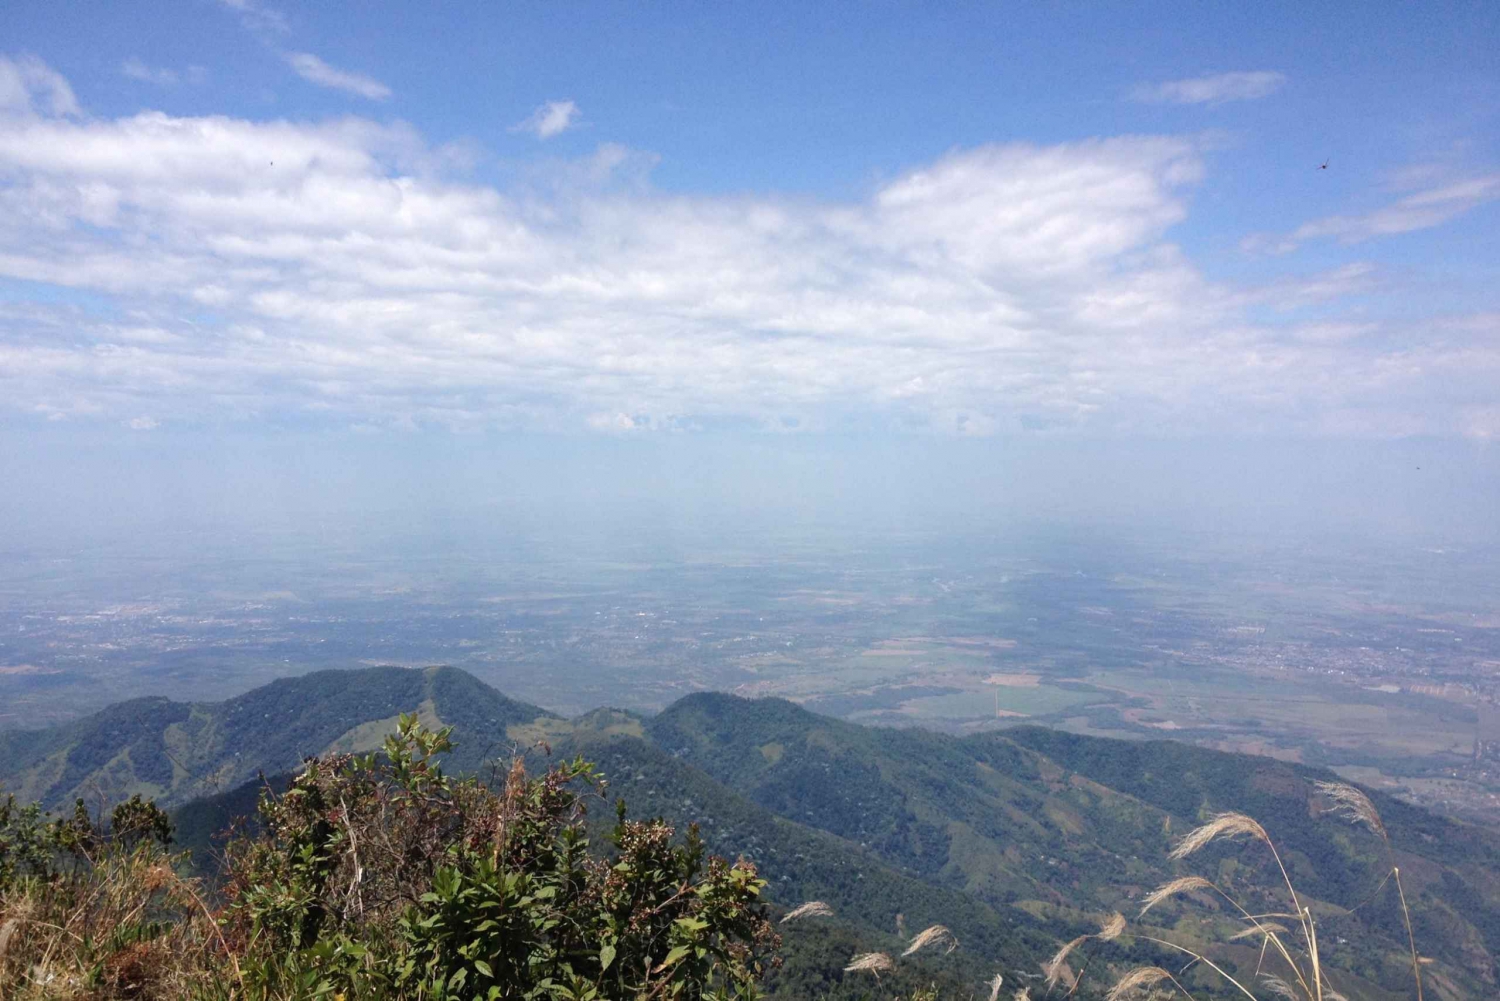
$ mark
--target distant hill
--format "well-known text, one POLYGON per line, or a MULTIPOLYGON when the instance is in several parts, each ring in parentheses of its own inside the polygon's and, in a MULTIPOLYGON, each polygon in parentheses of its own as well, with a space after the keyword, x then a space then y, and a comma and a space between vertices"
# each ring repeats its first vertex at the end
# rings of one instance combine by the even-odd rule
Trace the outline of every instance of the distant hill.
MULTIPOLYGON (((650 719, 604 708, 569 721, 505 697, 460 670, 381 668, 320 674, 279 682, 223 703, 196 705, 139 699, 50 732, 0 735, 0 784, 57 806, 82 790, 159 795, 175 803, 182 840, 202 846, 211 831, 252 809, 259 789, 245 780, 294 769, 307 753, 375 748, 401 711, 418 711, 429 723, 455 726, 452 770, 477 771, 520 748, 534 756, 582 754, 597 763, 633 815, 660 815, 681 825, 697 820, 712 850, 753 858, 770 880, 770 900, 787 908, 809 898, 829 901, 840 917, 787 938, 796 958, 779 977, 784 995, 857 993, 853 984, 817 978, 849 944, 899 950, 898 914, 910 930, 941 921, 965 943, 955 959, 922 970, 967 996, 1002 963, 1012 984, 1061 941, 1091 930, 1113 910, 1134 918, 1143 895, 1166 878, 1204 872, 1265 911, 1284 909, 1269 858, 1253 844, 1216 845, 1188 863, 1171 863, 1166 853, 1180 834, 1219 810, 1241 810, 1259 818, 1276 837, 1301 892, 1318 915, 1324 954, 1350 1001, 1406 998, 1410 983, 1403 926, 1378 840, 1323 813, 1315 782, 1332 774, 1268 759, 1206 750, 1168 741, 1122 742, 1028 727, 966 737, 864 727, 817 715, 783 700, 696 693, 650 719), (216 782, 224 793, 186 804, 216 782)), ((1429 998, 1496 997, 1500 931, 1500 836, 1372 793, 1388 828, 1428 966, 1429 998)), ((1226 928, 1227 915, 1207 900, 1163 904, 1148 916, 1153 933, 1207 943, 1226 928)), ((1164 962, 1169 957, 1139 941, 1090 946, 1103 961, 1164 962)), ((1254 968, 1255 944, 1215 946, 1220 956, 1254 968)), ((610 804, 599 804, 596 820, 611 822, 610 804)))
MULTIPOLYGON (((443 667, 416 670, 378 666, 358 671, 323 671, 276 681, 237 697, 214 703, 178 703, 165 698, 141 698, 118 704, 75 722, 43 731, 0 731, 0 786, 24 800, 36 800, 53 809, 82 797, 88 804, 111 803, 138 793, 169 806, 236 786, 262 772, 273 774, 293 770, 307 757, 331 751, 362 751, 376 749, 402 712, 416 712, 425 719, 455 724, 467 733, 503 735, 508 726, 549 717, 543 709, 510 699, 461 670, 443 667)), ((504 749, 468 741, 460 749, 459 767, 474 766, 504 749)))

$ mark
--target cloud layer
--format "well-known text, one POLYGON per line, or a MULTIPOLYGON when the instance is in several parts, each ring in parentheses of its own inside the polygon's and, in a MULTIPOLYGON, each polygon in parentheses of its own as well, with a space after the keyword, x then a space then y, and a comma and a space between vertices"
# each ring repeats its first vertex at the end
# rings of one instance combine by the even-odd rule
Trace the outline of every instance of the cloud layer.
POLYGON ((72 119, 56 82, 34 68, 0 120, 0 277, 47 294, 0 297, 0 405, 50 417, 111 419, 143 431, 183 421, 322 421, 345 425, 584 428, 613 432, 734 425, 773 429, 912 428, 962 434, 1077 429, 1102 433, 1235 431, 1500 435, 1500 316, 1424 320, 1418 331, 1328 315, 1335 304, 1370 287, 1368 267, 1289 279, 1258 290, 1210 283, 1169 238, 1205 168, 1191 140, 1133 136, 1045 146, 1013 143, 956 151, 846 203, 768 196, 684 197, 613 179, 642 159, 610 146, 545 190, 503 191, 442 176, 443 158, 410 129, 353 118, 320 124, 142 114, 116 120, 72 119))
POLYGON ((1281 88, 1287 80, 1283 73, 1272 71, 1239 71, 1145 85, 1136 88, 1131 95, 1133 99, 1144 103, 1205 104, 1215 105, 1227 102, 1258 99, 1268 96, 1281 88))

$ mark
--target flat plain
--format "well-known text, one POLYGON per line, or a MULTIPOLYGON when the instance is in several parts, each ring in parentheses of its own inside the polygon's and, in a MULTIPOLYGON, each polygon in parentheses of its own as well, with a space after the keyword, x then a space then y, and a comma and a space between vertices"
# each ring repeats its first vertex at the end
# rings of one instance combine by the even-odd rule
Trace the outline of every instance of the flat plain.
POLYGON ((570 715, 607 705, 648 714, 695 690, 779 696, 851 721, 964 733, 1031 722, 1099 736, 1163 737, 1323 765, 1448 813, 1500 822, 1500 713, 1500 586, 1486 573, 1494 554, 1439 546, 1346 547, 1289 543, 1278 549, 1172 536, 1103 537, 1059 529, 961 538, 919 533, 840 541, 760 537, 738 544, 654 538, 618 542, 605 560, 591 547, 495 534, 489 541, 378 548, 354 539, 187 540, 167 552, 12 550, 0 556, 0 729, 51 725, 142 694, 197 700, 228 697, 280 676, 330 667, 450 664, 466 669, 510 695, 570 715))

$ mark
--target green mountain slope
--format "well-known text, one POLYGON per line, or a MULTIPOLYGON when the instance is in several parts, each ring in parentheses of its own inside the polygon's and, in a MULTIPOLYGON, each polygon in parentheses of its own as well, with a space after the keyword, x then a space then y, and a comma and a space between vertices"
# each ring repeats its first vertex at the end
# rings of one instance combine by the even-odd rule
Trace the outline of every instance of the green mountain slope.
MULTIPOLYGON (((1410 983, 1398 900, 1381 881, 1389 866, 1379 840, 1325 815, 1313 782, 1337 777, 1320 770, 1167 742, 1143 743, 1084 738, 1033 727, 961 738, 915 730, 875 730, 821 717, 781 700, 744 700, 718 693, 686 697, 646 724, 659 747, 692 762, 762 807, 864 845, 888 863, 1001 908, 1009 906, 1055 922, 1060 935, 1087 932, 1094 915, 1116 909, 1133 916, 1145 891, 1180 874, 1206 872, 1267 912, 1286 908, 1270 854, 1242 843, 1212 849, 1189 863, 1171 863, 1166 855, 1177 836, 1221 810, 1236 810, 1256 816, 1279 838, 1298 886, 1330 932, 1323 953, 1348 971, 1348 995, 1376 997, 1410 983)), ((1489 996, 1496 988, 1495 956, 1500 955, 1500 837, 1377 795, 1412 902, 1419 940, 1428 954, 1443 961, 1432 973, 1451 982, 1454 997, 1489 996)), ((1168 904, 1150 915, 1159 933, 1188 918, 1191 909, 1168 904)))
MULTIPOLYGON (((374 749, 402 710, 456 728, 449 770, 477 772, 521 749, 536 757, 580 753, 597 762, 634 816, 662 816, 680 826, 696 819, 713 851, 753 858, 770 881, 769 898, 780 907, 821 898, 840 915, 787 937, 795 956, 778 988, 789 997, 815 992, 853 995, 863 988, 828 963, 850 945, 899 950, 898 913, 909 930, 943 922, 964 942, 959 954, 920 968, 968 996, 999 967, 1013 984, 1058 942, 1093 929, 1115 909, 1134 918, 1143 895, 1165 880, 1188 873, 1206 874, 1258 910, 1284 910, 1277 871, 1262 846, 1242 841, 1216 845, 1182 864, 1166 856, 1180 834, 1222 809, 1251 813, 1275 835, 1304 900, 1318 916, 1323 954, 1350 1001, 1406 998, 1410 985, 1404 926, 1391 884, 1381 882, 1392 861, 1400 865, 1433 999, 1495 996, 1500 932, 1500 836, 1375 794, 1390 834, 1392 855, 1374 835, 1327 816, 1314 782, 1334 776, 1315 769, 1173 743, 1099 740, 1028 727, 967 737, 862 727, 811 713, 787 701, 698 693, 649 719, 606 708, 569 721, 506 698, 461 671, 387 669, 311 674, 208 706, 139 699, 54 731, 0 736, 0 775, 7 788, 57 805, 83 789, 100 788, 111 798, 139 791, 180 803, 217 782, 229 794, 183 806, 176 815, 184 841, 202 843, 230 818, 252 810, 258 789, 243 780, 294 769, 306 754, 374 749)), ((1220 944, 1233 929, 1227 908, 1203 898, 1164 903, 1133 929, 1209 948, 1219 958, 1254 968, 1253 946, 1220 944)), ((1115 943, 1088 946, 1098 963, 1165 962, 1169 957, 1132 933, 1115 943)), ((595 807, 597 819, 613 820, 609 803, 595 807)))
MULTIPOLYGON (((332 751, 360 751, 376 749, 401 712, 416 712, 430 722, 451 723, 473 734, 490 733, 503 741, 506 727, 549 716, 539 708, 511 700, 466 673, 452 668, 409 669, 380 667, 356 671, 324 671, 278 681, 219 703, 178 703, 159 697, 120 703, 90 717, 51 730, 0 732, 0 788, 55 809, 81 796, 87 803, 112 802, 139 793, 170 805, 237 785, 260 773, 290 772, 306 757, 332 751)), ((471 740, 462 747, 458 765, 477 768, 486 756, 486 747, 471 740)))

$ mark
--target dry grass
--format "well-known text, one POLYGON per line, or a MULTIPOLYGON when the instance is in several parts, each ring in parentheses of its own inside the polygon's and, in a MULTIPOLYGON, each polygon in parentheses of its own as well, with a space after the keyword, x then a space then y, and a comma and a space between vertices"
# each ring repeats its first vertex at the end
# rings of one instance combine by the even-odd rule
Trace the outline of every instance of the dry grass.
POLYGON ((1145 897, 1138 918, 1143 916, 1152 908, 1163 901, 1178 894, 1198 890, 1214 890, 1214 884, 1200 876, 1192 875, 1174 879, 1162 885, 1145 897))
POLYGON ((945 954, 950 953, 957 948, 958 942, 956 938, 948 928, 942 925, 934 925, 925 929, 915 937, 905 951, 901 954, 903 958, 910 956, 921 950, 933 945, 943 945, 945 954))
POLYGON ((195 883, 174 872, 169 856, 145 850, 101 861, 92 871, 57 882, 17 883, 0 901, 0 996, 10 1001, 70 1001, 74 998, 197 997, 227 992, 224 940, 195 883))
POLYGON ((1133 969, 1115 983, 1106 995, 1106 1001, 1118 1001, 1136 993, 1149 990, 1164 981, 1176 984, 1175 978, 1165 969, 1154 966, 1147 966, 1133 969))
POLYGON ((1260 979, 1266 990, 1288 1001, 1300 1001, 1298 993, 1292 985, 1280 977, 1269 974, 1263 974, 1260 979))
POLYGON ((1096 938, 1101 941, 1113 941, 1125 931, 1127 924, 1126 920, 1122 914, 1115 912, 1101 924, 1101 929, 1096 938))
POLYGON ((1250 836, 1270 846, 1271 840, 1263 827, 1251 817, 1240 813, 1227 812, 1218 814, 1207 823, 1195 829, 1182 838, 1169 854, 1172 859, 1181 860, 1195 853, 1217 839, 1250 836))
POLYGON ((1327 811, 1353 823, 1364 825, 1388 843, 1388 836, 1381 817, 1370 799, 1360 790, 1347 784, 1328 781, 1320 781, 1315 784, 1317 790, 1332 802, 1327 811))
POLYGON ((1246 928, 1231 936, 1229 940, 1234 941, 1246 938, 1267 935, 1285 935, 1290 934, 1288 929, 1281 925, 1273 922, 1264 922, 1246 928))
POLYGON ((1080 945, 1093 936, 1089 935, 1083 935, 1072 940, 1063 945, 1043 967, 1043 971, 1047 977, 1046 984, 1049 991, 1064 977, 1067 957, 1080 945))
POLYGON ((810 901, 800 905, 789 912, 782 918, 780 923, 785 924, 806 917, 834 917, 834 911, 827 903, 820 901, 810 901))
POLYGON ((1320 781, 1315 784, 1316 790, 1332 803, 1325 810, 1357 825, 1362 825, 1381 838, 1386 850, 1391 873, 1395 880, 1409 942, 1411 960, 1418 1001, 1424 999, 1419 957, 1415 945, 1415 941, 1400 875, 1387 830, 1374 804, 1364 792, 1346 783, 1320 781))
POLYGON ((855 955, 844 969, 844 972, 870 972, 878 978, 881 972, 889 972, 895 968, 895 964, 889 955, 881 952, 871 952, 855 955))
MULTIPOLYGON (((1342 995, 1332 989, 1322 965, 1316 921, 1310 908, 1303 905, 1277 848, 1263 826, 1246 814, 1228 812, 1216 815, 1184 836, 1168 854, 1174 860, 1186 859, 1215 841, 1247 837, 1263 844, 1273 858, 1291 902, 1290 913, 1251 913, 1215 883, 1199 876, 1185 876, 1166 882, 1144 898, 1140 916, 1172 895, 1210 889, 1236 909, 1247 927, 1227 938, 1230 942, 1255 937, 1261 938, 1260 959, 1254 972, 1259 979, 1259 995, 1200 951, 1141 933, 1137 937, 1190 956, 1189 966, 1199 965, 1216 973, 1243 996, 1252 999, 1273 995, 1291 1001, 1342 1001, 1342 995), (1289 945, 1289 928, 1266 919, 1279 917, 1295 919, 1301 942, 1289 945), (1268 958, 1285 968, 1275 973, 1262 969, 1268 958)), ((1353 786, 1335 782, 1318 782, 1315 789, 1331 804, 1323 810, 1364 827, 1382 839, 1392 863, 1390 875, 1397 886, 1409 941, 1417 1000, 1422 1001, 1421 961, 1416 949, 1405 899, 1386 828, 1369 797, 1353 786)), ((1107 997, 1113 1001, 1129 991, 1146 990, 1164 978, 1141 968, 1119 981, 1107 997)), ((1083 940, 1075 939, 1052 960, 1055 965, 1083 940)), ((1049 971, 1049 986, 1056 981, 1057 969, 1049 971)), ((1174 987, 1186 994, 1185 988, 1173 978, 1174 987)))
POLYGON ((1003 974, 997 972, 988 985, 990 992, 988 996, 988 1001, 998 1001, 998 997, 1004 981, 1003 974))

